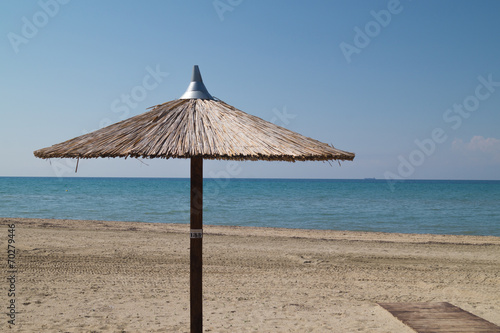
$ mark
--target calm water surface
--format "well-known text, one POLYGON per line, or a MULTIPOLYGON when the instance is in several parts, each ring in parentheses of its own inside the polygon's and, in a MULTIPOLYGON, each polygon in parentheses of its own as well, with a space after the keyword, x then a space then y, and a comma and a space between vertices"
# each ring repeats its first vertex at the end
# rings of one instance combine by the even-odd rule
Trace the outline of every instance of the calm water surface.
MULTIPOLYGON (((204 224, 320 229, 374 231, 416 233, 487 235, 500 236, 500 181, 405 181, 396 184, 393 192, 384 180, 301 180, 279 179, 205 179, 204 184, 204 224)), ((39 178, 8 177, 0 179, 0 217, 22 217, 134 221, 168 223, 189 223, 189 179, 143 178, 39 178)))

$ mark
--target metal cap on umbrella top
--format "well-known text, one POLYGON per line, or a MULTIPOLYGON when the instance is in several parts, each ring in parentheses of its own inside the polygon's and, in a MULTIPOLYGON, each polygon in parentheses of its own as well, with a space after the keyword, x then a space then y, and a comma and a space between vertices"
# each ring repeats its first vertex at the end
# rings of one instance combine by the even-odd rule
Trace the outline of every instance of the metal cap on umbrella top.
POLYGON ((186 91, 179 99, 196 99, 215 100, 210 94, 204 84, 201 75, 198 65, 195 65, 193 69, 192 79, 186 91))
POLYGON ((203 159, 234 160, 303 161, 354 160, 355 154, 337 149, 325 143, 309 138, 248 114, 212 97, 203 82, 198 66, 194 66, 191 82, 183 95, 178 99, 155 106, 149 111, 95 131, 34 152, 35 156, 41 158, 93 158, 102 157, 191 158, 190 251, 190 294, 191 332, 202 332, 202 250, 203 228, 202 218, 203 212, 203 159))

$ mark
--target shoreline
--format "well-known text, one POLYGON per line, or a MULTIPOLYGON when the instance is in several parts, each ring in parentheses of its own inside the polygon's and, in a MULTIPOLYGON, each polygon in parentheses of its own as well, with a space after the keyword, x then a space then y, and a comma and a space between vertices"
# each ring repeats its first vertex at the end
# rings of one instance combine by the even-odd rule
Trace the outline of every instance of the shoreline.
MULTIPOLYGON (((418 234, 246 227, 212 226, 204 226, 204 327, 207 332, 302 332, 413 332, 377 304, 377 302, 422 302, 447 301, 500 326, 500 237, 486 236, 418 234)), ((18 308, 15 328, 20 332, 44 330, 76 332, 155 331, 172 331, 187 332, 189 328, 189 224, 181 224, 16 218, 0 218, 2 246, 7 248, 7 224, 15 223, 18 273, 16 300, 18 308)), ((7 319, 2 319, 0 328, 7 327, 7 319)))
MULTIPOLYGON (((249 236, 263 236, 290 237, 299 239, 303 238, 308 239, 339 240, 357 240, 389 242, 431 243, 484 244, 500 244, 500 236, 480 235, 465 235, 443 234, 421 233, 411 233, 368 231, 334 230, 330 229, 307 229, 271 227, 238 226, 220 225, 203 225, 205 235, 209 234, 226 235, 238 235, 244 233, 249 236)), ((118 230, 127 230, 132 227, 137 228, 141 226, 148 226, 146 229, 156 226, 160 229, 165 231, 179 233, 189 233, 189 223, 173 223, 151 222, 125 221, 91 220, 65 219, 31 218, 22 218, 0 217, 0 225, 8 220, 36 227, 54 227, 67 228, 69 225, 73 227, 92 223, 93 228, 100 229, 116 228, 118 230)))

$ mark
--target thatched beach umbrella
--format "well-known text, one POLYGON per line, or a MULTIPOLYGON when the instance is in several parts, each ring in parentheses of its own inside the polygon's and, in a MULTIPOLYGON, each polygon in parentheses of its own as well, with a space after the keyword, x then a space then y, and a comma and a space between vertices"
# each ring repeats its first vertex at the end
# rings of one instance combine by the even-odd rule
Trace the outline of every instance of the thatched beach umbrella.
POLYGON ((192 80, 188 88, 181 98, 155 106, 149 111, 98 130, 34 152, 35 156, 41 158, 75 158, 80 159, 104 157, 165 158, 191 158, 190 248, 190 278, 191 332, 202 332, 202 249, 203 159, 234 160, 303 161, 353 160, 355 154, 337 149, 329 145, 291 131, 239 110, 211 96, 203 83, 198 66, 194 66, 192 80))

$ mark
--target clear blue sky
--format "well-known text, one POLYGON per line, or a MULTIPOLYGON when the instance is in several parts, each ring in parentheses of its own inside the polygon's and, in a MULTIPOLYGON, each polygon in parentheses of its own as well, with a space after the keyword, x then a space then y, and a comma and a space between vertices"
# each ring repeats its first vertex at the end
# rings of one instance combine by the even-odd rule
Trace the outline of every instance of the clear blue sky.
MULTIPOLYGON (((74 176, 72 161, 36 159, 31 152, 146 111, 148 107, 180 97, 188 85, 193 64, 199 65, 206 85, 211 94, 246 112, 356 154, 354 162, 333 163, 313 162, 241 162, 234 165, 224 161, 205 161, 205 177, 361 178, 464 179, 500 179, 500 1, 409 1, 318 1, 206 0, 160 1, 28 0, 22 1, 2 1, 0 5, 0 113, 0 176, 74 176)), ((134 159, 81 160, 77 176, 188 177, 188 160, 145 160, 144 164, 134 159)))

